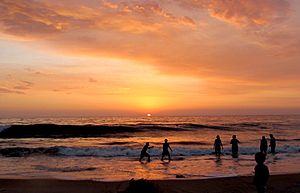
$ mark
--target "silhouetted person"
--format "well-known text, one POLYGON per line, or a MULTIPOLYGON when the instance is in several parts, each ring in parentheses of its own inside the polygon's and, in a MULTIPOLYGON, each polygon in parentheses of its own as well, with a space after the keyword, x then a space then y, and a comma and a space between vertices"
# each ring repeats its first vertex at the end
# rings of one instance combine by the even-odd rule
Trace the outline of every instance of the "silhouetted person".
POLYGON ((153 148, 153 146, 149 147, 149 142, 146 142, 146 143, 143 148, 141 152, 139 161, 141 162, 144 157, 148 157, 147 161, 150 162, 150 156, 147 152, 147 150, 153 148))
POLYGON ((274 154, 275 154, 276 140, 273 135, 274 134, 270 134, 270 145, 269 145, 271 149, 271 153, 274 154))
POLYGON ((129 185, 125 190, 117 192, 118 193, 160 193, 162 192, 159 187, 157 187, 153 182, 146 180, 142 179, 136 180, 132 179, 129 181, 129 185))
POLYGON ((230 144, 232 144, 232 155, 237 155, 238 153, 238 145, 240 142, 236 137, 236 135, 233 135, 231 140, 230 144))
POLYGON ((266 156, 264 153, 260 152, 259 152, 255 154, 255 160, 257 163, 256 167, 255 165, 255 169, 254 184, 256 185, 256 189, 258 193, 265 193, 266 189, 266 187, 269 177, 269 171, 268 167, 264 164, 265 158, 266 160, 266 156))
POLYGON ((218 155, 222 154, 221 153, 221 147, 223 150, 223 144, 222 143, 219 135, 217 135, 214 143, 215 154, 218 155))
POLYGON ((168 152, 169 148, 172 152, 172 150, 169 144, 167 139, 165 139, 165 143, 163 145, 163 149, 161 161, 163 161, 165 156, 168 156, 169 163, 171 161, 171 157, 169 151, 168 152))
POLYGON ((262 136, 262 138, 260 144, 260 152, 267 154, 265 153, 267 153, 268 145, 267 141, 265 137, 266 136, 262 136))

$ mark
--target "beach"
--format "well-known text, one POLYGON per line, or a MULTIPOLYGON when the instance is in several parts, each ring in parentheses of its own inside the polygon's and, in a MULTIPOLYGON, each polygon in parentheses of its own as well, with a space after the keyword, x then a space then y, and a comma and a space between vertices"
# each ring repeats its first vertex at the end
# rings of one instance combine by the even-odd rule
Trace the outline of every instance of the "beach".
MULTIPOLYGON (((86 180, 66 180, 44 179, 31 179, 27 180, 21 179, 0 179, 0 192, 7 193, 64 193, 68 192, 77 193, 112 193, 124 191, 128 187, 129 181, 111 182, 106 182, 86 180)), ((246 176, 244 177, 232 177, 208 179, 185 179, 163 180, 153 180, 149 182, 152 183, 162 192, 167 193, 201 193, 199 192, 208 193, 230 193, 234 192, 237 193, 241 192, 246 193, 252 193, 256 192, 255 187, 252 183, 252 176, 246 176)), ((300 174, 291 174, 287 175, 272 175, 270 178, 267 192, 278 193, 295 193, 300 192, 300 174)))

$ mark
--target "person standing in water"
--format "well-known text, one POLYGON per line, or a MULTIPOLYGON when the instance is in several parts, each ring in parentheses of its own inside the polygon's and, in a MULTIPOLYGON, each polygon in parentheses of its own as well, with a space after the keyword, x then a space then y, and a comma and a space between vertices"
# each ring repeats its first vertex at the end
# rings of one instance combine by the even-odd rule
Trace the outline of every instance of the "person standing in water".
POLYGON ((270 145, 269 145, 271 149, 271 153, 274 154, 275 154, 276 140, 273 135, 273 134, 268 135, 270 136, 270 145))
POLYGON ((232 144, 232 155, 237 155, 238 153, 238 145, 240 142, 236 137, 236 135, 233 135, 231 140, 230 144, 232 144))
POLYGON ((218 155, 222 154, 221 153, 221 147, 223 151, 223 144, 222 143, 219 135, 217 135, 214 143, 215 154, 218 155))
POLYGON ((260 152, 265 153, 263 154, 267 154, 268 144, 266 139, 265 136, 262 136, 262 138, 260 144, 260 152))
POLYGON ((263 152, 259 152, 255 154, 255 160, 257 163, 254 170, 255 170, 255 175, 253 181, 256 187, 257 192, 260 193, 265 193, 266 189, 266 187, 269 177, 269 171, 268 167, 264 164, 266 158, 266 154, 262 153, 263 152))
POLYGON ((169 163, 171 161, 171 157, 169 152, 169 148, 172 152, 173 151, 169 144, 167 139, 165 139, 165 141, 163 145, 163 149, 161 161, 163 161, 165 156, 168 156, 169 163))
POLYGON ((150 156, 147 152, 147 150, 153 148, 153 146, 149 147, 150 143, 149 145, 149 141, 148 143, 147 141, 143 148, 141 152, 139 161, 141 162, 144 157, 148 157, 147 161, 150 162, 150 156))

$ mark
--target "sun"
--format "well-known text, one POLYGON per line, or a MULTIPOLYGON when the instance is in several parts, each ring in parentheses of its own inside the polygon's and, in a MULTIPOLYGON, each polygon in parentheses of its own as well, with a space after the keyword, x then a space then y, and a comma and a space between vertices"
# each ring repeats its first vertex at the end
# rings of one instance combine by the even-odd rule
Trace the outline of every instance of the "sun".
POLYGON ((153 115, 149 113, 148 112, 147 117, 151 117, 153 115))

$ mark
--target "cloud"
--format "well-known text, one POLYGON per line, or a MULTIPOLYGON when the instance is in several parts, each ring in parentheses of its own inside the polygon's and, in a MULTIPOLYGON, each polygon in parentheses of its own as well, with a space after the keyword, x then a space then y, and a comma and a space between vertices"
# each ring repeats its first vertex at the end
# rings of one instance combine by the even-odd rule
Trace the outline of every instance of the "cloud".
POLYGON ((290 5, 288 1, 284 0, 241 0, 237 1, 227 0, 212 0, 208 5, 209 12, 212 16, 224 21, 230 23, 244 27, 253 27, 262 26, 270 24, 279 22, 287 18, 290 12, 290 5))
POLYGON ((107 29, 134 33, 153 32, 157 32, 166 25, 179 24, 190 26, 194 26, 195 22, 187 16, 180 16, 178 17, 162 9, 159 3, 155 1, 125 1, 117 3, 106 1, 66 1, 62 2, 46 1, 40 1, 30 0, 26 1, 18 0, 14 1, 8 0, 4 0, 0 2, 0 22, 2 25, 2 31, 7 34, 31 38, 50 38, 54 35, 80 29, 107 30, 107 29))
POLYGON ((195 0, 176 0, 179 5, 191 9, 200 11, 207 10, 210 15, 215 18, 222 21, 242 27, 255 27, 262 26, 275 23, 280 22, 286 19, 289 15, 291 10, 290 8, 290 4, 288 0, 240 0, 195 0))
POLYGON ((286 21, 290 14, 290 3, 286 0, 239 0, 235 1, 225 0, 221 1, 213 0, 172 0, 168 1, 144 0, 140 1, 78 0, 55 1, 51 0, 36 1, 32 0, 24 1, 18 0, 14 1, 4 0, 0 2, 0 20, 2 32, 19 37, 32 39, 43 48, 49 48, 58 53, 63 54, 99 57, 109 57, 134 60, 141 65, 152 65, 164 73, 193 75, 201 78, 222 76, 229 78, 233 77, 243 79, 268 79, 288 77, 293 78, 298 75, 299 70, 296 59, 288 62, 284 59, 274 57, 278 51, 289 56, 298 51, 298 44, 292 44, 297 36, 298 28, 290 37, 290 44, 277 40, 290 33, 289 29, 280 33, 282 22, 290 28, 293 24, 286 21), (278 46, 274 46, 275 40, 279 41, 278 46), (201 22, 206 22, 207 26, 200 25, 201 22), (291 50, 290 53, 284 50, 291 50))
POLYGON ((26 93, 22 91, 7 89, 9 88, 0 87, 0 94, 24 94, 26 93))
POLYGON ((97 83, 98 81, 97 80, 93 78, 89 78, 88 81, 91 83, 97 83))
POLYGON ((27 81, 23 81, 25 80, 21 81, 20 81, 17 86, 14 86, 14 89, 19 90, 28 90, 32 88, 34 84, 34 83, 27 81))

